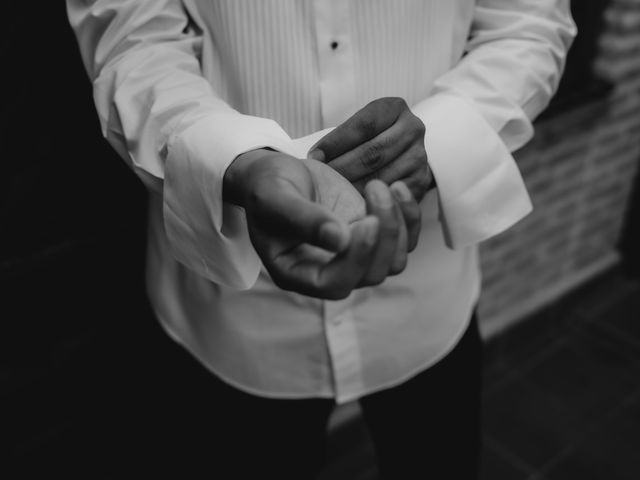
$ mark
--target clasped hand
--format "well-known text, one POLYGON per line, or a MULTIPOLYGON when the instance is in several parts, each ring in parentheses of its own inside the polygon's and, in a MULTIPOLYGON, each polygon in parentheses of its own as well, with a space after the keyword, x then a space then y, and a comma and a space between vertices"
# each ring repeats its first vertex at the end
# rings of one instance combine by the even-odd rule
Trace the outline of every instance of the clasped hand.
POLYGON ((379 179, 388 185, 400 180, 407 185, 415 198, 420 202, 428 190, 433 187, 433 179, 427 160, 425 148, 425 127, 421 120, 413 114, 403 99, 392 97, 384 97, 371 102, 324 137, 311 148, 309 157, 328 164, 348 180, 362 193, 366 184, 372 179, 379 179))
POLYGON ((407 134, 395 124, 400 117, 396 110, 380 112, 385 100, 398 104, 396 99, 381 99, 367 106, 318 142, 314 148, 316 153, 304 160, 266 149, 255 150, 239 156, 228 168, 224 180, 225 200, 244 207, 251 241, 275 284, 281 288, 314 297, 329 299, 344 299, 355 288, 380 284, 387 276, 401 273, 407 265, 407 254, 417 245, 420 228, 420 209, 416 198, 422 198, 430 179, 417 179, 417 168, 406 168, 407 159, 415 159, 419 147, 407 146, 407 141, 421 144, 424 152, 424 130, 407 134), (361 160, 366 144, 382 134, 391 152, 377 151, 385 158, 376 164, 379 171, 372 169, 372 163, 361 160), (363 174, 362 165, 367 165, 368 173, 363 174), (395 122, 387 118, 388 114, 395 117, 395 122))

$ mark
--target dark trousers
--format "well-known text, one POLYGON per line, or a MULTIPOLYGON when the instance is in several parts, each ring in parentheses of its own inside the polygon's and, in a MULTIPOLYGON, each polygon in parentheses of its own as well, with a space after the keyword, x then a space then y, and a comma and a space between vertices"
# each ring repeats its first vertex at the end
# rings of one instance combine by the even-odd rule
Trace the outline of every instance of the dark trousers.
MULTIPOLYGON (((325 445, 327 421, 334 407, 334 401, 329 399, 283 400, 266 399, 244 393, 219 380, 164 334, 158 327, 139 346, 145 354, 140 368, 127 373, 130 383, 114 409, 122 412, 107 425, 115 465, 122 465, 112 475, 116 478, 237 479, 312 479, 321 468, 325 459, 325 445)), ((380 471, 384 479, 447 478, 459 480, 477 478, 481 367, 481 342, 475 320, 452 352, 434 366, 397 387, 366 396, 360 400, 363 415, 374 443, 380 471)))

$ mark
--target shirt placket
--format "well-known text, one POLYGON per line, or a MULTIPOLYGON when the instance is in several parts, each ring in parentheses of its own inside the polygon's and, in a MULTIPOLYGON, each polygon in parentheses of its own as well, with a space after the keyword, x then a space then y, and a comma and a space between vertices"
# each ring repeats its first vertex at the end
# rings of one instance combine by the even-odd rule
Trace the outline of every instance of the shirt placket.
MULTIPOLYGON (((355 75, 352 42, 349 29, 349 2, 342 0, 313 0, 316 38, 318 53, 318 65, 321 111, 323 127, 335 126, 343 122, 353 110, 355 87, 355 75)), ((362 364, 355 319, 353 313, 351 297, 341 301, 323 301, 323 310, 325 333, 330 357, 336 401, 340 403, 356 398, 364 389, 362 378, 362 364)))
POLYGON ((354 112, 355 86, 355 71, 353 45, 349 27, 349 2, 344 0, 314 0, 315 22, 315 27, 318 52, 318 69, 320 88, 320 98, 323 127, 336 126, 346 120, 347 115, 354 112))
POLYGON ((333 378, 335 398, 338 403, 343 403, 354 399, 361 395, 365 388, 362 375, 362 362, 360 345, 358 340, 356 319, 354 315, 352 300, 351 296, 344 300, 338 301, 323 301, 323 312, 325 332, 329 353, 333 378))

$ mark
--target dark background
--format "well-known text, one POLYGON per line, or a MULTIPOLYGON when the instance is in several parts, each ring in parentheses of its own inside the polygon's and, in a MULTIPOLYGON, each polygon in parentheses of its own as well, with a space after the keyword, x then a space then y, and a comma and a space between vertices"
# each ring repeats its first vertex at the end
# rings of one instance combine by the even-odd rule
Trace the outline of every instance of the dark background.
POLYGON ((114 424, 118 403, 137 374, 127 367, 135 354, 132 347, 141 331, 142 320, 149 318, 143 287, 143 273, 146 195, 143 186, 103 139, 93 106, 90 82, 83 69, 62 1, 40 2, 8 2, 4 8, 0 56, 4 84, 1 115, 2 163, 0 200, 0 478, 64 478, 96 478, 94 473, 87 475, 85 468, 100 461, 95 457, 100 439, 90 434, 98 429, 97 423, 114 424))

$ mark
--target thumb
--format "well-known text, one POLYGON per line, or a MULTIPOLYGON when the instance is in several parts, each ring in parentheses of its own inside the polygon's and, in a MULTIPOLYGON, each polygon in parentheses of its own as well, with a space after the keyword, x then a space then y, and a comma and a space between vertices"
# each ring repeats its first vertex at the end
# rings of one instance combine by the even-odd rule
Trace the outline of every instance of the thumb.
POLYGON ((297 240, 301 243, 308 243, 335 252, 340 252, 347 248, 350 240, 350 231, 346 223, 327 208, 306 198, 295 188, 285 188, 281 187, 272 191, 270 195, 257 195, 261 200, 256 203, 253 213, 254 220, 260 224, 261 228, 275 235, 297 240))

